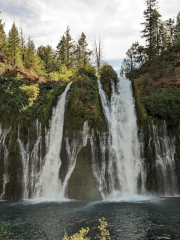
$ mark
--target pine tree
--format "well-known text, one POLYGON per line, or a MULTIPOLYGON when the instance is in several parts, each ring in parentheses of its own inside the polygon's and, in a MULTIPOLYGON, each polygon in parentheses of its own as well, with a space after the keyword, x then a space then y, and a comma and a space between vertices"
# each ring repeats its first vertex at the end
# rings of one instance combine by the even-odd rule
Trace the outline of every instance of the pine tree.
POLYGON ((72 67, 75 60, 74 55, 75 48, 73 39, 72 39, 70 34, 70 30, 69 26, 68 26, 65 33, 65 46, 66 50, 65 55, 66 55, 65 64, 68 69, 70 69, 72 67))
POLYGON ((175 28, 175 41, 176 41, 180 40, 180 11, 177 16, 175 28))
POLYGON ((33 69, 35 65, 36 55, 35 57, 36 53, 36 49, 33 41, 29 36, 28 41, 26 46, 25 57, 25 67, 29 69, 33 69))
POLYGON ((174 42, 175 34, 175 21, 171 18, 169 19, 165 22, 165 25, 167 33, 167 43, 168 47, 172 46, 174 42))
POLYGON ((93 52, 88 49, 87 48, 88 45, 86 41, 86 35, 82 32, 80 39, 79 38, 78 42, 75 53, 76 53, 77 66, 79 66, 77 67, 83 66, 85 67, 90 61, 90 57, 92 53, 93 52))
POLYGON ((20 29, 20 38, 21 52, 21 59, 24 66, 25 56, 26 47, 25 44, 24 35, 22 30, 22 26, 20 29))
POLYGON ((51 46, 49 45, 45 46, 47 47, 40 45, 42 46, 38 47, 37 52, 37 54, 44 63, 45 65, 45 69, 47 73, 49 73, 53 70, 54 56, 54 52, 51 46))
POLYGON ((57 46, 57 59, 61 61, 63 65, 64 63, 65 65, 66 57, 66 40, 64 35, 63 35, 60 41, 57 46))
POLYGON ((16 65, 16 64, 21 62, 20 57, 20 39, 17 27, 16 26, 14 22, 10 31, 9 30, 8 43, 8 51, 11 62, 15 65, 16 65))
POLYGON ((0 54, 3 55, 5 54, 6 50, 6 35, 4 29, 5 24, 3 22, 2 24, 2 19, 0 19, 0 54))
POLYGON ((69 26, 68 26, 65 33, 62 37, 58 45, 57 46, 57 59, 61 60, 61 64, 65 64, 65 66, 69 69, 73 66, 74 60, 75 62, 74 53, 75 49, 74 42, 71 37, 70 33, 70 29, 69 26))
POLYGON ((159 52, 159 36, 158 32, 159 28, 159 20, 161 16, 158 11, 157 8, 157 1, 155 0, 147 0, 145 1, 147 8, 144 12, 144 16, 146 21, 143 23, 142 23, 144 26, 144 30, 141 32, 143 33, 142 37, 146 39, 146 51, 149 59, 152 59, 156 54, 158 50, 159 52))

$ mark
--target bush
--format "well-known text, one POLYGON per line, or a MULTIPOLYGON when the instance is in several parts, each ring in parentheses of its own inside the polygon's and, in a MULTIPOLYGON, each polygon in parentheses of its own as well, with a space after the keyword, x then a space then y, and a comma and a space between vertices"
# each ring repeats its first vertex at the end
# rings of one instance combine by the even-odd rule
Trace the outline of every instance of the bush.
POLYGON ((34 101, 38 99, 37 98, 39 94, 40 89, 39 88, 37 85, 31 85, 29 86, 25 85, 20 88, 25 92, 28 97, 29 102, 29 106, 32 106, 34 101))
POLYGON ((149 96, 142 98, 142 100, 141 100, 145 107, 149 115, 160 118, 169 120, 173 122, 174 123, 178 122, 180 117, 180 110, 179 112, 180 106, 180 90, 176 90, 169 88, 168 88, 159 92, 153 93, 149 96))
POLYGON ((64 81, 69 82, 71 79, 73 75, 73 71, 72 70, 68 70, 66 66, 63 64, 62 66, 61 64, 60 70, 57 72, 58 71, 52 72, 49 74, 50 79, 54 81, 64 81))
POLYGON ((96 71, 95 68, 90 65, 85 66, 87 67, 82 67, 78 69, 77 74, 78 77, 79 75, 82 76, 84 75, 87 76, 92 79, 97 79, 96 75, 96 71))
MULTIPOLYGON (((110 240, 111 238, 108 230, 107 229, 108 225, 106 221, 105 222, 105 218, 101 218, 103 219, 99 219, 100 225, 101 226, 98 226, 99 231, 100 229, 100 236, 98 233, 97 237, 98 239, 103 240, 110 240)), ((91 239, 85 236, 89 233, 89 228, 84 229, 83 227, 79 232, 80 233, 73 234, 72 236, 68 236, 66 232, 65 233, 63 240, 89 240, 91 239)))

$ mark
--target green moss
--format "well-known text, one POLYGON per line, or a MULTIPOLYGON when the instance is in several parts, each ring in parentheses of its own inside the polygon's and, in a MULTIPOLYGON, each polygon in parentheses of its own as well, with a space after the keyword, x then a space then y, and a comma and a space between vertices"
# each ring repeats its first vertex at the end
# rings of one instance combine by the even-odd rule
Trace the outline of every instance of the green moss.
POLYGON ((70 178, 68 188, 68 197, 72 199, 82 200, 93 201, 97 200, 101 200, 101 196, 100 193, 97 188, 95 178, 93 174, 91 164, 92 164, 91 160, 92 158, 90 142, 88 140, 88 142, 87 146, 83 147, 80 151, 77 157, 76 161, 76 165, 74 170, 70 178))
POLYGON ((106 122, 103 113, 101 103, 99 97, 98 90, 97 79, 94 71, 94 75, 93 76, 92 72, 87 71, 87 74, 86 72, 86 68, 81 68, 81 71, 78 72, 76 78, 75 78, 73 83, 72 90, 69 102, 68 111, 67 121, 65 121, 65 129, 81 129, 85 121, 88 121, 89 126, 92 128, 97 129, 97 128, 101 129, 106 126, 106 122))
POLYGON ((108 97, 110 98, 112 89, 111 88, 111 81, 112 81, 116 82, 117 80, 117 74, 112 67, 113 66, 111 66, 107 64, 103 65, 102 65, 100 69, 100 78, 102 86, 108 97))

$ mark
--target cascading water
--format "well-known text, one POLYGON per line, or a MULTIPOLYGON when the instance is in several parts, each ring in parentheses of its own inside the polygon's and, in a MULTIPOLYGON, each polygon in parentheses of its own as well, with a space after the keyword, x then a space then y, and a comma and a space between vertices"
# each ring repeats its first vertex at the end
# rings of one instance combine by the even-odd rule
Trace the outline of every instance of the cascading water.
POLYGON ((61 145, 63 133, 64 119, 65 106, 67 93, 70 89, 71 83, 69 83, 64 92, 59 98, 57 105, 53 110, 52 118, 50 123, 49 138, 48 148, 47 153, 44 160, 44 165, 40 174, 39 181, 37 185, 36 186, 36 191, 35 198, 39 198, 42 197, 42 198, 55 200, 63 198, 63 187, 59 178, 59 172, 61 164, 60 155, 61 145))
POLYGON ((75 139, 73 141, 70 145, 69 142, 69 138, 66 138, 66 147, 68 158, 68 166, 67 173, 63 182, 63 196, 65 196, 68 194, 66 193, 68 186, 69 180, 74 169, 76 164, 76 159, 78 154, 82 147, 86 146, 87 144, 88 139, 89 135, 89 130, 88 121, 85 121, 83 127, 83 131, 82 129, 81 135, 82 139, 78 139, 81 141, 79 141, 75 139))
POLYGON ((156 153, 155 158, 157 177, 158 192, 162 195, 175 195, 178 193, 177 182, 175 160, 176 147, 175 146, 175 137, 172 136, 167 134, 167 128, 165 120, 158 130, 157 125, 155 125, 152 121, 151 124, 152 128, 151 129, 149 125, 151 138, 152 139, 149 140, 154 142, 155 150, 156 153))
POLYGON ((5 143, 5 141, 6 137, 10 130, 10 128, 8 129, 2 130, 1 124, 0 126, 0 146, 2 146, 2 150, 0 147, 0 154, 2 154, 1 150, 2 151, 3 149, 4 160, 3 167, 4 165, 3 170, 3 189, 1 194, 0 192, 0 200, 3 200, 4 199, 5 191, 6 184, 9 182, 9 176, 10 178, 7 168, 8 163, 7 160, 8 162, 8 157, 9 153, 8 149, 5 143))
POLYGON ((21 129, 19 125, 18 129, 18 138, 17 140, 19 144, 20 154, 22 162, 23 170, 23 199, 27 199, 33 196, 35 190, 35 186, 38 180, 39 172, 42 167, 42 146, 41 139, 42 141, 41 130, 41 123, 37 120, 35 123, 36 134, 34 132, 34 136, 35 134, 36 136, 36 140, 32 147, 30 141, 31 140, 29 136, 29 128, 28 131, 28 140, 26 144, 21 140, 20 135, 20 131, 21 129))
MULTIPOLYGON (((120 78, 122 79, 118 79, 116 86, 114 82, 111 83, 112 89, 111 99, 109 100, 106 94, 103 90, 100 81, 98 81, 99 91, 105 117, 106 117, 109 129, 108 146, 108 178, 109 190, 111 197, 122 197, 126 195, 131 196, 136 195, 138 191, 137 183, 140 176, 142 180, 142 186, 144 183, 144 179, 142 179, 144 175, 144 171, 142 161, 140 157, 140 145, 138 140, 137 131, 137 127, 135 111, 135 107, 134 100, 132 96, 132 89, 130 81, 124 78, 120 78)), ((102 167, 101 174, 101 182, 103 182, 102 178, 105 178, 104 174, 105 172, 102 167)))
POLYGON ((1 172, 1 186, 0 199, 6 199, 6 184, 11 181, 9 163, 11 160, 11 151, 8 149, 13 141, 12 133, 15 132, 15 137, 19 145, 17 152, 20 156, 22 162, 18 181, 24 199, 34 199, 39 198, 42 200, 61 200, 68 196, 71 177, 76 169, 78 162, 78 155, 83 147, 87 146, 90 141, 92 157, 91 162, 92 171, 95 179, 93 187, 100 191, 102 199, 110 199, 117 200, 121 199, 132 200, 141 199, 138 194, 142 195, 146 194, 146 185, 148 191, 162 195, 175 195, 178 191, 178 186, 177 163, 175 156, 177 151, 176 146, 177 137, 174 132, 167 128, 165 122, 158 127, 153 122, 149 122, 149 130, 147 136, 141 131, 138 138, 138 129, 136 121, 135 106, 132 91, 131 83, 128 79, 122 78, 117 80, 117 83, 111 82, 112 91, 110 99, 106 94, 103 89, 100 81, 98 81, 99 93, 101 100, 103 111, 107 121, 107 127, 103 126, 105 130, 98 132, 89 127, 87 121, 85 121, 83 127, 79 129, 71 130, 64 128, 64 116, 67 96, 71 83, 68 84, 64 93, 59 97, 57 105, 53 110, 52 116, 49 129, 44 129, 38 120, 28 128, 18 125, 18 133, 13 129, 3 129, 0 124, 0 159, 3 169, 1 172), (145 154, 144 148, 149 153, 145 154), (146 136, 147 142, 143 139, 146 136))

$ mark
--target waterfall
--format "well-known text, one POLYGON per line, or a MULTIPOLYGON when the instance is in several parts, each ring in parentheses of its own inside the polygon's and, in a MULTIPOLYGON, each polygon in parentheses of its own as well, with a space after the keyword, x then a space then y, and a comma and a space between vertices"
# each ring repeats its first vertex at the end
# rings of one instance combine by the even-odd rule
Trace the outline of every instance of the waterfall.
POLYGON ((63 94, 59 97, 57 105, 53 110, 52 118, 50 124, 50 128, 48 136, 48 148, 47 153, 44 160, 43 159, 44 165, 41 171, 38 184, 36 186, 36 191, 35 198, 39 198, 50 199, 55 200, 63 198, 63 187, 59 178, 59 172, 61 164, 60 156, 62 137, 63 133, 64 119, 65 106, 67 93, 70 89, 71 83, 69 83, 66 88, 66 89, 63 94))
MULTIPOLYGON (((135 107, 134 100, 132 94, 132 90, 131 83, 128 79, 122 78, 118 80, 116 86, 114 82, 111 83, 112 88, 112 92, 110 100, 108 98, 106 94, 102 88, 100 81, 98 81, 99 92, 101 99, 104 114, 106 118, 109 129, 108 146, 108 179, 105 180, 108 181, 110 195, 113 197, 119 197, 127 195, 130 196, 136 195, 138 192, 138 187, 137 185, 139 176, 142 178, 141 173, 143 169, 142 159, 140 157, 140 144, 138 139, 137 130, 138 130, 136 120, 135 107)), ((103 169, 99 171, 105 173, 103 169)))
POLYGON ((1 124, 0 127, 0 154, 1 156, 3 150, 4 159, 3 168, 3 186, 2 193, 0 193, 0 200, 3 200, 5 195, 5 189, 6 185, 9 181, 9 178, 10 176, 8 172, 8 165, 7 167, 8 163, 8 157, 9 153, 8 148, 5 143, 6 137, 9 132, 10 132, 10 128, 8 129, 3 130, 1 124))
POLYGON ((87 144, 88 139, 89 135, 89 130, 88 121, 85 121, 83 125, 83 129, 81 133, 79 135, 83 138, 78 140, 74 138, 71 144, 69 143, 69 139, 70 138, 66 137, 66 147, 68 158, 68 166, 67 173, 63 182, 63 196, 67 196, 67 191, 69 180, 74 169, 76 164, 76 159, 78 154, 82 147, 86 146, 87 144))
POLYGON ((158 191, 160 195, 176 195, 178 192, 177 183, 177 179, 175 161, 175 155, 176 151, 175 142, 175 137, 170 134, 167 133, 167 128, 166 123, 164 120, 163 122, 159 128, 152 122, 151 123, 152 128, 149 126, 150 131, 151 135, 150 141, 153 141, 155 146, 155 161, 156 165, 157 179, 158 191))
POLYGON ((23 169, 23 198, 26 199, 30 198, 34 195, 35 187, 37 183, 39 174, 39 171, 42 167, 42 144, 41 139, 42 141, 41 130, 41 124, 37 119, 34 125, 36 125, 34 127, 36 131, 34 134, 35 139, 35 143, 31 144, 32 139, 30 139, 29 134, 29 128, 28 131, 28 140, 26 144, 21 140, 20 135, 21 128, 19 124, 18 129, 18 138, 17 140, 19 144, 20 153, 23 169))

